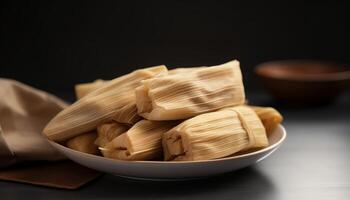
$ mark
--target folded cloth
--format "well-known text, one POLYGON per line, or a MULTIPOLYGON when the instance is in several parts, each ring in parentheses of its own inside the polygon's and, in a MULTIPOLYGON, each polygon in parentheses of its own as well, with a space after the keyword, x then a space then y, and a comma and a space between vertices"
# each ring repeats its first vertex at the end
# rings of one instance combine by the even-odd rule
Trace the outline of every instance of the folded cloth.
POLYGON ((41 164, 30 165, 30 169, 22 166, 24 161, 59 161, 66 158, 53 148, 42 134, 42 131, 46 124, 60 111, 68 105, 68 104, 56 97, 47 93, 18 82, 13 80, 0 78, 0 154, 0 179, 31 183, 64 188, 75 188, 92 179, 100 174, 90 169, 80 170, 75 170, 78 168, 84 168, 75 164, 70 161, 56 162, 40 162, 41 164), (81 175, 87 175, 90 177, 85 177, 76 183, 65 185, 65 182, 61 182, 54 176, 48 176, 57 172, 68 180, 72 179, 81 173, 81 175), (19 162, 21 162, 21 167, 17 167, 19 162), (59 184, 54 184, 56 179, 59 184), (35 171, 38 169, 46 169, 39 171, 35 171), (70 173, 72 169, 76 173, 70 173), (41 176, 36 176, 41 172, 41 176))
POLYGON ((43 161, 23 162, 0 170, 0 179, 3 180, 30 184, 44 186, 66 189, 76 189, 89 182, 95 179, 101 175, 101 173, 82 166, 75 163, 69 160, 62 160, 53 162, 43 161))

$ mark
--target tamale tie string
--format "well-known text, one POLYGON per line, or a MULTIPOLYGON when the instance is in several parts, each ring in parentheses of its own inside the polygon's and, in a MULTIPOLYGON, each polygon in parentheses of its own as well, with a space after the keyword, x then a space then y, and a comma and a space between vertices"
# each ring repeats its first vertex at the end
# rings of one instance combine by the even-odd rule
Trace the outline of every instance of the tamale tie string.
POLYGON ((246 148, 245 149, 249 148, 255 145, 256 143, 256 139, 254 134, 252 130, 249 125, 249 124, 245 119, 244 114, 242 114, 239 110, 235 109, 231 109, 237 114, 238 118, 242 124, 243 129, 245 130, 248 136, 248 144, 246 148))

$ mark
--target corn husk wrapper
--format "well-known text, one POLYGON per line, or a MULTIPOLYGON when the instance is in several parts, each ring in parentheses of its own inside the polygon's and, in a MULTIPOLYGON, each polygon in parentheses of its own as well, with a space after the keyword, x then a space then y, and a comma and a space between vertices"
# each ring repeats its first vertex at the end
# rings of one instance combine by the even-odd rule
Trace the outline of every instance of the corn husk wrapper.
MULTIPOLYGON (((113 120, 117 122, 131 125, 134 124, 142 119, 138 114, 137 108, 134 100, 133 102, 123 107, 118 111, 120 112, 116 112, 112 118, 113 120)), ((135 91, 130 91, 130 93, 133 93, 135 91)))
POLYGON ((202 114, 187 120, 172 129, 163 135, 163 147, 165 160, 189 161, 198 160, 206 160, 226 157, 242 150, 246 150, 252 148, 264 147, 268 145, 268 141, 266 135, 265 128, 256 114, 251 108, 244 106, 239 106, 235 107, 225 108, 214 112, 202 114))
POLYGON ((72 138, 67 141, 66 144, 67 147, 75 150, 78 151, 90 154, 97 155, 100 153, 98 149, 98 146, 94 143, 96 139, 97 135, 95 131, 90 132, 86 133, 85 133, 78 136, 72 138))
POLYGON ((93 82, 89 83, 83 83, 75 85, 75 94, 77 99, 80 99, 85 96, 89 93, 103 86, 103 85, 108 82, 100 79, 98 79, 93 82))
POLYGON ((183 69, 173 70, 169 75, 152 78, 142 82, 142 85, 135 90, 136 96, 136 103, 139 114, 145 118, 151 120, 173 120, 190 118, 199 114, 216 110, 221 108, 243 104, 245 100, 244 88, 242 81, 242 77, 238 61, 235 60, 218 66, 192 68, 187 70, 183 69))
POLYGON ((97 137, 95 141, 95 144, 100 147, 103 147, 108 143, 118 136, 127 131, 130 127, 124 124, 122 124, 115 122, 109 122, 111 123, 106 123, 98 126, 97 129, 97 137))
MULTIPOLYGON (((168 71, 165 66, 157 66, 154 67, 137 70, 131 73, 112 80, 100 88, 90 93, 67 108, 62 111, 51 120, 45 128, 43 132, 50 139, 56 141, 63 141, 88 131, 95 129, 99 125, 111 121, 114 116, 118 116, 119 113, 128 112, 135 103, 135 95, 132 91, 141 84, 142 80, 148 79, 162 72, 168 71)), ((120 123, 127 123, 132 124, 141 119, 136 115, 131 118, 130 117, 122 118, 118 118, 120 123)))
POLYGON ((161 160, 163 155, 162 150, 162 135, 169 130, 179 123, 172 121, 162 122, 143 120, 141 120, 125 133, 119 136, 114 139, 103 148, 99 148, 102 152, 103 156, 110 158, 122 160, 161 160))
MULTIPOLYGON (((135 104, 132 104, 127 106, 121 110, 122 111, 115 114, 117 115, 113 116, 113 118, 116 122, 121 121, 125 123, 132 124, 139 119, 141 119, 137 115, 137 109, 135 104)), ((108 82, 100 79, 99 79, 91 83, 76 84, 75 88, 76 94, 77 99, 79 99, 91 92, 101 87, 108 82)))
POLYGON ((283 120, 283 116, 275 109, 271 107, 265 107, 251 106, 251 107, 257 114, 263 123, 267 133, 268 134, 272 133, 275 129, 283 120))
POLYGON ((201 67, 182 67, 169 70, 168 71, 167 75, 168 73, 168 75, 179 74, 187 73, 195 71, 200 69, 204 69, 208 67, 203 66, 201 67))

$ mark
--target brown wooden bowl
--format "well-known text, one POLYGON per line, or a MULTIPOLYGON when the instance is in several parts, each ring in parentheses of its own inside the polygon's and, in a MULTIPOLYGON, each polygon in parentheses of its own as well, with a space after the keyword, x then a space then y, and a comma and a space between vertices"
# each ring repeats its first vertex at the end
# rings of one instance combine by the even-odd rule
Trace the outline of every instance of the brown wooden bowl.
POLYGON ((314 105, 332 102, 340 93, 347 89, 350 89, 350 68, 344 65, 330 62, 326 62, 314 60, 283 60, 279 61, 275 61, 263 63, 259 65, 255 68, 255 72, 260 78, 264 87, 278 100, 291 104, 310 105, 314 104, 314 105))

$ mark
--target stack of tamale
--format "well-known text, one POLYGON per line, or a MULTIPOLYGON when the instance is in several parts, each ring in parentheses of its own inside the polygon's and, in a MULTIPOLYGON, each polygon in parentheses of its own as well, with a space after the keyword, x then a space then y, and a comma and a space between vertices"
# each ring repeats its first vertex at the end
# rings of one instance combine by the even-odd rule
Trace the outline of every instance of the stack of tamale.
POLYGON ((98 155, 119 160, 150 160, 181 161, 204 160, 215 159, 229 156, 241 151, 266 147, 268 143, 267 135, 275 129, 282 121, 282 117, 278 111, 272 108, 268 108, 244 105, 245 101, 245 94, 239 62, 235 60, 221 65, 208 67, 179 68, 168 71, 164 65, 137 70, 131 73, 109 81, 100 80, 90 83, 76 85, 76 93, 78 100, 51 120, 44 130, 46 136, 53 141, 64 142, 70 148, 86 153, 98 155))

